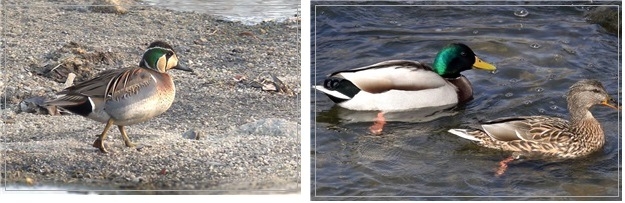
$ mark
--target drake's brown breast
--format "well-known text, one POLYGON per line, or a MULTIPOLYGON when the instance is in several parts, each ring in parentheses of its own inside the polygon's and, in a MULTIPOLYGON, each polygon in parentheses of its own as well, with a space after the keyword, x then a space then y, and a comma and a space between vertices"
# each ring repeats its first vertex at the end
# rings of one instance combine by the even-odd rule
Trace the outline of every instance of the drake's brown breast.
POLYGON ((447 79, 447 81, 454 85, 457 88, 458 100, 459 103, 463 103, 469 101, 473 99, 473 93, 472 86, 470 82, 466 77, 462 76, 460 76, 460 77, 452 79, 447 79))

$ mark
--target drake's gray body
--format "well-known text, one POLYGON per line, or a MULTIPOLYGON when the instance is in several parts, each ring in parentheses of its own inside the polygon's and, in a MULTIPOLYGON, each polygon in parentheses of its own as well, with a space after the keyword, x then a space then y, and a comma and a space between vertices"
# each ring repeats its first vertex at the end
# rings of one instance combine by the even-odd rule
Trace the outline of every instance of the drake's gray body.
POLYGON ((347 109, 361 111, 371 111, 394 112, 415 110, 423 108, 455 105, 472 99, 473 92, 470 81, 459 72, 474 68, 492 71, 496 69, 493 65, 487 63, 478 58, 469 47, 463 44, 455 43, 446 46, 438 53, 432 67, 416 61, 404 60, 390 60, 363 67, 335 72, 329 75, 322 85, 318 85, 313 87, 326 95, 339 106, 347 109))

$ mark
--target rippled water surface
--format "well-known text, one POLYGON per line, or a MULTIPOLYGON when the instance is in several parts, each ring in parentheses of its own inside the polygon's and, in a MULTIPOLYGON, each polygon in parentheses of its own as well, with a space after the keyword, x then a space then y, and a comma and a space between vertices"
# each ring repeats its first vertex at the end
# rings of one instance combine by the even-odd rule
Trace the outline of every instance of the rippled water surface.
POLYGON ((591 109, 604 128, 607 142, 602 151, 582 159, 553 162, 535 160, 512 163, 505 174, 500 177, 493 176, 498 163, 510 154, 479 148, 474 144, 446 132, 450 128, 466 127, 476 122, 505 116, 530 115, 568 116, 564 95, 571 84, 584 78, 601 80, 608 91, 616 100, 621 101, 620 88, 619 39, 614 35, 608 34, 600 26, 586 22, 584 14, 591 7, 573 6, 317 6, 313 3, 311 24, 312 58, 312 82, 321 85, 326 75, 335 71, 363 66, 390 59, 407 59, 430 63, 438 50, 450 42, 462 42, 471 47, 479 57, 499 67, 496 73, 474 70, 462 72, 474 85, 474 100, 451 110, 392 114, 382 136, 374 136, 367 133, 376 112, 355 112, 336 107, 328 97, 313 90, 311 114, 314 120, 311 138, 311 194, 314 200, 333 199, 359 199, 363 200, 384 199, 391 196, 409 199, 481 199, 486 196, 496 199, 534 199, 580 199, 584 196, 620 198, 620 128, 620 112, 599 105, 591 109))

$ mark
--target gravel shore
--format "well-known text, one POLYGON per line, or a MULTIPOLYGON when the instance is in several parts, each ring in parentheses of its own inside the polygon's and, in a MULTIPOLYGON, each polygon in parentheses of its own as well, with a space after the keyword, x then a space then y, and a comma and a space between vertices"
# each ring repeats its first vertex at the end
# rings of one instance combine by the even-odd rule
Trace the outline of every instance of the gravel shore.
POLYGON ((27 1, 4 1, 2 10, 4 39, 1 43, 3 66, 0 72, 1 107, 0 138, 2 154, 0 158, 5 167, 0 182, 14 188, 33 189, 49 187, 80 191, 97 190, 101 193, 180 194, 218 194, 299 193, 301 180, 300 133, 300 34, 299 17, 283 22, 266 22, 252 26, 220 20, 207 14, 174 11, 156 7, 140 6, 136 2, 126 1, 125 12, 95 8, 88 4, 71 1, 31 0, 27 1), (112 128, 106 143, 110 152, 104 155, 91 145, 105 125, 76 115, 53 115, 26 102, 35 97, 54 98, 56 93, 64 88, 64 82, 69 72, 77 74, 75 82, 83 81, 104 70, 137 65, 143 51, 149 43, 156 40, 166 41, 176 49, 179 59, 196 72, 170 71, 177 88, 176 100, 167 112, 149 121, 127 127, 129 138, 140 146, 136 148, 125 147, 117 128, 112 128), (274 82, 280 91, 262 88, 263 79, 274 82))

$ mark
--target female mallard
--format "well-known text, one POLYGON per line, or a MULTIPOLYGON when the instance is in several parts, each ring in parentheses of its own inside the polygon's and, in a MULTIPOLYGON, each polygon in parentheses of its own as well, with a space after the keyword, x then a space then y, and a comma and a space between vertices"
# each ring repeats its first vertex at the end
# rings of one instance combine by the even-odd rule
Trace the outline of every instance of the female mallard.
POLYGON ((437 54, 431 67, 416 61, 402 60, 390 60, 359 68, 331 73, 322 86, 314 86, 314 88, 321 91, 341 107, 352 110, 365 111, 381 111, 375 120, 375 124, 370 129, 373 134, 380 134, 385 123, 384 112, 393 112, 406 111, 430 107, 454 106, 459 103, 468 101, 472 98, 473 92, 472 87, 467 78, 459 73, 474 68, 491 71, 496 71, 496 67, 478 58, 468 46, 460 43, 453 43, 446 46, 437 54))
POLYGON ((474 68, 492 71, 496 70, 495 66, 480 60, 468 46, 458 43, 454 43, 446 46, 437 54, 431 67, 416 61, 402 60, 385 61, 364 67, 332 73, 324 82, 323 86, 315 86, 314 88, 324 93, 333 101, 343 108, 361 111, 380 111, 389 112, 404 111, 422 108, 453 105, 470 100, 473 93, 471 85, 467 78, 459 73, 474 68))
POLYGON ((539 116, 513 117, 498 119, 481 124, 478 129, 450 129, 448 132, 476 142, 479 146, 513 152, 512 156, 500 162, 500 168, 496 175, 502 175, 509 162, 522 157, 567 159, 585 156, 597 151, 604 145, 605 139, 603 131, 599 123, 593 116, 589 110, 595 104, 605 105, 617 109, 621 109, 607 102, 612 101, 601 83, 596 80, 582 80, 571 86, 567 94, 568 111, 570 112, 570 121, 555 117, 539 116))

